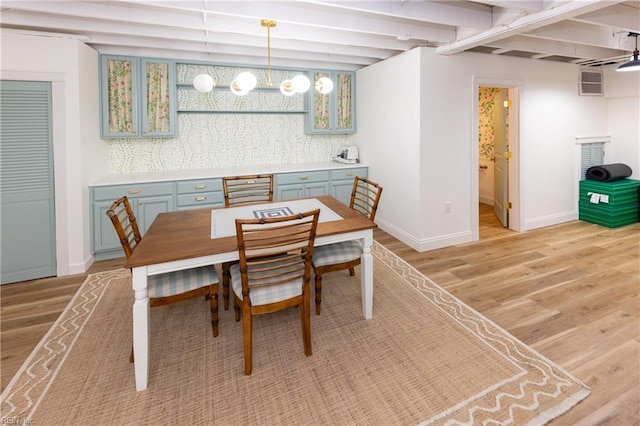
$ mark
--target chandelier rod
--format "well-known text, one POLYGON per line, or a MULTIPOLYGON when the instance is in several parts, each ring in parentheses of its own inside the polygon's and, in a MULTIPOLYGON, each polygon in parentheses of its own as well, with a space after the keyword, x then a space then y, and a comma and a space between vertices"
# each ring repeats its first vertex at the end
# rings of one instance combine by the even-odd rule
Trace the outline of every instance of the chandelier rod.
POLYGON ((268 34, 267 46, 268 50, 267 73, 268 81, 267 83, 268 87, 272 87, 273 85, 271 78, 271 70, 270 39, 270 29, 276 26, 276 21, 265 19, 261 19, 261 26, 266 27, 268 34))

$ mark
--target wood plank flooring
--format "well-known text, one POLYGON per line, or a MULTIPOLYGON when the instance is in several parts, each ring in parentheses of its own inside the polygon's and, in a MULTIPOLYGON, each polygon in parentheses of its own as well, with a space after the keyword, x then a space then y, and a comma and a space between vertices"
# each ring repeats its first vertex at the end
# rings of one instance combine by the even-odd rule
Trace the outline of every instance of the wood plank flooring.
MULTIPOLYGON (((375 230, 375 239, 403 258, 434 281, 591 387, 592 395, 550 425, 640 425, 640 223, 613 229, 578 221, 521 233, 511 231, 501 226, 488 206, 480 205, 480 241, 421 253, 417 252, 383 231, 375 230)), ((88 274, 39 280, 0 286, 2 390, 59 315, 88 274)), ((94 264, 87 273, 121 267, 124 258, 94 264)))
POLYGON ((615 426, 640 425, 640 223, 614 229, 577 221, 518 234, 502 227, 489 206, 480 205, 480 242, 419 253, 384 232, 376 230, 375 239, 400 256, 451 293, 495 322, 515 336, 564 368, 591 388, 592 395, 550 425, 608 425, 615 426))

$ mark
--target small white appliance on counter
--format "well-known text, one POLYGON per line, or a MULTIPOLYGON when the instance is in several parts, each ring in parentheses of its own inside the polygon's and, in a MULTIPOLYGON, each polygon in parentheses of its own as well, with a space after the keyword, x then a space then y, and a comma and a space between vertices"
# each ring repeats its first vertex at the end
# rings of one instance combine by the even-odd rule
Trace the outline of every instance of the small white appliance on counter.
POLYGON ((359 163, 358 154, 358 148, 354 146, 343 146, 339 154, 332 159, 337 162, 349 164, 354 164, 359 163))

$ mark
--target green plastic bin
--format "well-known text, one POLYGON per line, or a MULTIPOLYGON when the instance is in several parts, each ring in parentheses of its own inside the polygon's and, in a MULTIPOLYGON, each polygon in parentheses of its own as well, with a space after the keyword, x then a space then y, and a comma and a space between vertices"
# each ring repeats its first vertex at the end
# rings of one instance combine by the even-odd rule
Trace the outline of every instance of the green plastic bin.
POLYGON ((579 205, 579 219, 585 221, 612 228, 618 227, 634 223, 638 221, 638 196, 640 184, 640 180, 626 179, 610 182, 603 182, 591 180, 584 180, 580 181, 579 205))

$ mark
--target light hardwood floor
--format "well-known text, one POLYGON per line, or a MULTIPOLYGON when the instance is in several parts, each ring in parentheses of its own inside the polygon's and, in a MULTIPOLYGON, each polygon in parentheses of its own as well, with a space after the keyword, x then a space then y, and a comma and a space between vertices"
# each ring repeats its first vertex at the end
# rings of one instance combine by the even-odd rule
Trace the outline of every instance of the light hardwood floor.
MULTIPOLYGON (((488 206, 481 205, 480 242, 466 244, 420 253, 381 230, 375 230, 375 239, 403 258, 434 281, 591 387, 592 395, 550 425, 640 425, 640 223, 613 229, 578 221, 521 233, 502 228, 488 206)), ((1 307, 2 389, 6 387, 11 378, 66 305, 87 275, 86 274, 0 286, 1 307)), ((124 259, 94 263, 88 273, 117 268, 123 264, 124 259)))

